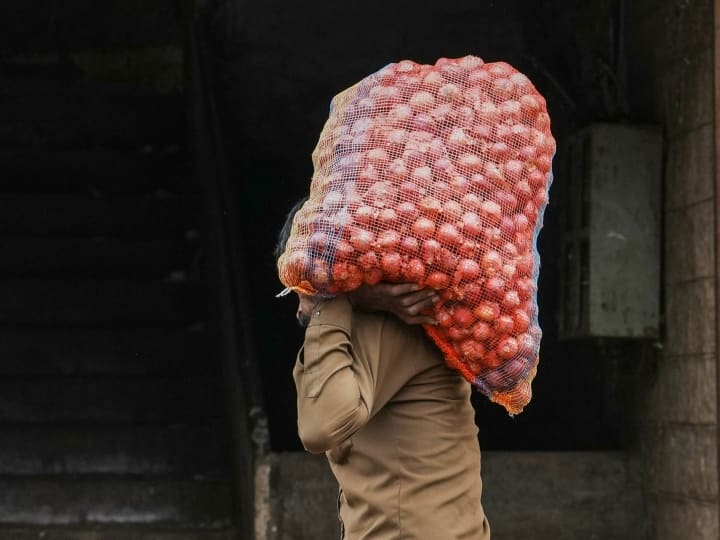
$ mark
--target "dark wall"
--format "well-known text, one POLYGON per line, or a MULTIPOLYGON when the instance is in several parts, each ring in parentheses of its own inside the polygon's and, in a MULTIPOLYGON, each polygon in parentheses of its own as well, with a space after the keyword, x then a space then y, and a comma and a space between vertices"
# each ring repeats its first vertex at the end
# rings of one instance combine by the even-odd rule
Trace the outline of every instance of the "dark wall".
MULTIPOLYGON (((506 60, 528 75, 547 98, 556 139, 593 119, 613 118, 623 114, 622 100, 607 81, 620 56, 615 35, 617 24, 612 2, 596 1, 580 7, 570 2, 536 3, 510 1, 484 2, 469 1, 421 3, 414 1, 343 3, 327 1, 295 4, 272 1, 240 4, 231 0, 220 0, 211 6, 225 124, 242 211, 254 315, 274 449, 299 448, 295 430, 295 393, 290 370, 303 333, 294 323, 295 298, 275 299, 274 294, 281 288, 271 254, 276 235, 291 204, 307 191, 312 171, 310 156, 328 112, 331 96, 388 63, 406 58, 430 64, 442 56, 453 57, 475 54, 489 61, 506 60)), ((534 385, 536 397, 526 411, 514 419, 479 395, 475 401, 484 448, 600 448, 621 445, 623 429, 616 425, 621 393, 606 384, 616 378, 618 362, 601 362, 603 356, 623 356, 626 350, 599 348, 594 343, 558 344, 556 328, 559 250, 561 237, 563 178, 556 178, 540 243, 543 265, 540 284, 541 324, 545 332, 539 374, 534 385)))

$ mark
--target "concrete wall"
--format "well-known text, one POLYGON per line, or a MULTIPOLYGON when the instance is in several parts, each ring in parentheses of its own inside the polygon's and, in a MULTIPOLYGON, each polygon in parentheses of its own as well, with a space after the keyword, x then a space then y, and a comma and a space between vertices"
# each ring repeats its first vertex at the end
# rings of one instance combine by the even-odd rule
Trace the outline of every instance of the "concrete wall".
MULTIPOLYGON (((637 468, 621 452, 483 452, 483 504, 490 523, 493 538, 504 540, 571 540, 588 539, 637 540, 643 537, 642 503, 639 494, 637 468)), ((338 538, 339 530, 336 506, 337 486, 324 456, 314 456, 301 452, 272 454, 258 467, 256 501, 256 540, 308 540, 338 538)))
POLYGON ((664 219, 665 225, 664 289, 666 318, 663 352, 658 362, 656 376, 647 383, 642 419, 641 454, 644 465, 643 478, 650 539, 707 540, 718 538, 718 492, 714 296, 713 109, 712 0, 660 0, 628 3, 628 68, 631 105, 641 118, 663 124, 666 138, 664 219))

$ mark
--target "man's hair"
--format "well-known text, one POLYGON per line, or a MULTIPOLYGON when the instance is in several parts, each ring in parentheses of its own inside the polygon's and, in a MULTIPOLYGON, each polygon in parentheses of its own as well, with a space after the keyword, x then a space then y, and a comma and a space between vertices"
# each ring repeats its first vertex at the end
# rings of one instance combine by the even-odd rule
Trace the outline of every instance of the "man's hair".
POLYGON ((273 252, 276 262, 285 251, 290 234, 294 216, 308 199, 308 196, 305 196, 298 201, 297 201, 288 213, 285 219, 285 221, 278 235, 278 240, 275 248, 273 252))

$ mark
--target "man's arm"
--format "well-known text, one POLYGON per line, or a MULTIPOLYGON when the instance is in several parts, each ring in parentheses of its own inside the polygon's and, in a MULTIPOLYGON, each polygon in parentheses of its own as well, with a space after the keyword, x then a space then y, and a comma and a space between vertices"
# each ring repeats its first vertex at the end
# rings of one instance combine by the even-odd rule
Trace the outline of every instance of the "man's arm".
POLYGON ((434 291, 422 290, 411 284, 379 284, 365 287, 349 295, 342 295, 319 304, 313 311, 306 332, 303 349, 300 353, 293 373, 297 390, 298 422, 299 435, 306 449, 311 452, 322 452, 338 445, 351 436, 368 421, 373 410, 374 394, 374 384, 368 365, 357 360, 351 341, 352 310, 354 305, 361 310, 390 312, 408 324, 432 323, 432 319, 420 313, 431 307, 438 298, 434 291))
POLYGON ((298 430, 301 441, 307 450, 314 453, 323 452, 343 442, 367 422, 372 406, 372 388, 369 374, 359 370, 351 342, 352 307, 346 296, 341 295, 333 299, 322 302, 314 309, 306 332, 303 348, 300 352, 293 373, 297 390, 298 430))

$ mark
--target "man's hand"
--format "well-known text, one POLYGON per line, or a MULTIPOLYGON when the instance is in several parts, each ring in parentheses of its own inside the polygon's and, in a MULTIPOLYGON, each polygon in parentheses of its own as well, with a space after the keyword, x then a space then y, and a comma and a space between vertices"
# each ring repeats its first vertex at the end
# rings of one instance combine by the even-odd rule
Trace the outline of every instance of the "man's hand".
POLYGON ((440 298, 436 291, 429 288, 421 289, 417 284, 411 283, 394 284, 388 283, 381 283, 374 285, 364 285, 347 295, 353 306, 365 311, 384 311, 392 313, 407 324, 435 324, 435 320, 430 316, 422 314, 431 308, 440 298))

